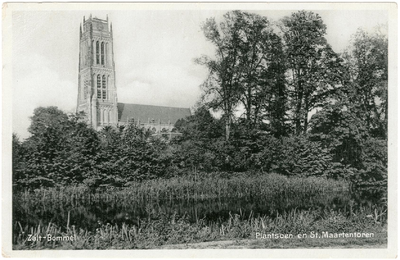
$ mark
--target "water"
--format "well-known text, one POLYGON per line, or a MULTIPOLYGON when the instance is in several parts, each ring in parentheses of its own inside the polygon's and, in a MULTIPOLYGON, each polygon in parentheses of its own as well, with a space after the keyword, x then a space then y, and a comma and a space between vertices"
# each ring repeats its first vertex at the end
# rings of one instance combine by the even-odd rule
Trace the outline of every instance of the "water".
POLYGON ((230 214, 241 214, 248 217, 251 211, 253 216, 262 215, 274 216, 277 212, 282 213, 293 209, 304 210, 312 209, 317 210, 332 209, 346 211, 354 210, 358 207, 374 207, 384 202, 380 193, 368 191, 324 193, 318 196, 310 197, 295 194, 283 196, 279 194, 271 198, 255 197, 200 199, 172 199, 138 200, 115 196, 111 197, 100 194, 104 198, 98 199, 87 199, 53 200, 49 202, 43 199, 28 203, 14 195, 13 214, 13 223, 20 222, 22 226, 29 226, 46 225, 50 222, 66 228, 69 214, 69 225, 88 230, 94 230, 103 224, 137 224, 139 219, 147 219, 158 218, 160 214, 181 216, 186 215, 192 223, 199 219, 204 219, 208 221, 215 221, 227 219, 230 214))

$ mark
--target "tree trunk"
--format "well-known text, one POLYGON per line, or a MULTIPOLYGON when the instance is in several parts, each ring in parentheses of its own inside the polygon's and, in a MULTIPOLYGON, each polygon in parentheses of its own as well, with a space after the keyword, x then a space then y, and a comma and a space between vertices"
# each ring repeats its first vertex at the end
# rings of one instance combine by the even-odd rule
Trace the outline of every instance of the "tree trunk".
POLYGON ((246 113, 247 120, 250 124, 251 122, 251 112, 252 100, 251 91, 251 87, 249 87, 247 91, 247 96, 246 113))
POLYGON ((226 141, 228 141, 230 137, 230 116, 228 116, 225 122, 225 135, 226 141))
POLYGON ((301 84, 299 80, 298 83, 298 88, 296 110, 295 115, 296 133, 298 135, 302 134, 301 133, 301 111, 303 95, 302 85, 301 84))
POLYGON ((304 119, 304 130, 303 128, 304 134, 306 134, 308 126, 308 112, 309 106, 308 101, 308 97, 306 94, 305 100, 305 104, 304 119))
POLYGON ((282 79, 280 78, 277 84, 278 84, 278 91, 277 106, 276 111, 277 109, 277 115, 276 115, 278 123, 278 127, 279 131, 278 136, 285 135, 287 135, 286 134, 284 130, 284 126, 285 106, 285 86, 282 79))

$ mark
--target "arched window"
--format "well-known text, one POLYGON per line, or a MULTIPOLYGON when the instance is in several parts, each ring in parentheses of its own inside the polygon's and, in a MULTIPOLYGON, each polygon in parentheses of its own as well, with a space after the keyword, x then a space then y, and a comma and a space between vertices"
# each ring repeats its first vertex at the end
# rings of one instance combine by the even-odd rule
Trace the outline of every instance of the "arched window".
POLYGON ((104 60, 105 62, 105 51, 104 46, 105 48, 104 43, 103 41, 101 44, 101 64, 103 65, 105 64, 104 60))
POLYGON ((96 64, 99 64, 100 63, 99 59, 100 59, 99 55, 100 47, 99 45, 99 41, 97 41, 96 44, 96 64))
POLYGON ((97 75, 97 98, 100 99, 101 99, 101 76, 99 75, 97 75))
POLYGON ((107 86, 106 85, 106 77, 104 74, 102 77, 102 89, 103 89, 102 91, 103 95, 103 99, 107 99, 106 90, 107 86))

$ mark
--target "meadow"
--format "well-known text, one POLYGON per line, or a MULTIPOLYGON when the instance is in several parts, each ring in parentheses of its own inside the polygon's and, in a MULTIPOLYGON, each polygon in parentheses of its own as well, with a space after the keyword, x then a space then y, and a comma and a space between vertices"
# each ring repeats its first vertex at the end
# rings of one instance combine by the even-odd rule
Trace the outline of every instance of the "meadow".
MULTIPOLYGON (((378 244, 386 244, 386 202, 381 196, 366 195, 359 191, 353 191, 347 182, 319 177, 287 177, 275 174, 249 173, 220 173, 201 175, 195 173, 187 176, 150 180, 130 184, 124 188, 108 187, 93 189, 83 186, 45 188, 16 192, 13 196, 13 249, 123 249, 158 248, 162 246, 213 241, 255 239, 256 233, 275 234, 309 234, 313 232, 371 232, 377 235, 371 240, 378 244), (47 239, 49 233, 53 238, 68 237, 65 241, 47 239)), ((278 239, 268 239, 268 245, 262 244, 261 247, 274 247, 275 243, 283 243, 278 239)), ((293 243, 286 243, 287 248, 293 243)))

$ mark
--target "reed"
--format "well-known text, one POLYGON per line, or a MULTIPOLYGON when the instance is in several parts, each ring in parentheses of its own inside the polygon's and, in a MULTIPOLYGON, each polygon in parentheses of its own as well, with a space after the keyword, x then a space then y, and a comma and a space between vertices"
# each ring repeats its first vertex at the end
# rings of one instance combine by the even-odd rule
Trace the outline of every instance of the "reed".
POLYGON ((74 226, 65 230, 50 222, 47 226, 40 225, 34 228, 23 227, 17 222, 21 231, 14 235, 14 249, 133 249, 156 248, 168 244, 179 244, 212 241, 256 238, 256 233, 269 234, 309 234, 313 232, 362 232, 366 230, 373 232, 383 238, 381 242, 386 243, 386 224, 379 223, 365 215, 356 218, 346 217, 339 212, 329 211, 321 212, 306 210, 300 211, 295 209, 283 214, 276 213, 276 217, 262 216, 255 216, 252 212, 247 216, 241 212, 240 214, 231 214, 227 220, 221 221, 207 221, 203 219, 199 219, 194 223, 189 222, 187 216, 179 216, 175 214, 170 216, 160 215, 155 219, 149 220, 143 220, 137 225, 128 225, 124 223, 120 225, 104 224, 93 232, 81 229, 77 230, 74 226), (28 234, 57 237, 74 237, 68 241, 49 241, 45 240, 33 242, 28 241, 28 234))
POLYGON ((195 180, 189 176, 170 178, 172 179, 162 179, 150 180, 138 183, 130 183, 130 186, 122 188, 109 187, 111 188, 98 189, 94 192, 88 188, 84 186, 49 188, 43 188, 19 193, 15 196, 21 203, 25 202, 34 203, 52 201, 74 205, 80 201, 116 201, 128 199, 138 201, 147 201, 165 199, 196 199, 231 198, 273 196, 277 194, 285 196, 299 196, 305 195, 310 197, 331 192, 344 192, 348 191, 348 184, 343 181, 330 180, 323 178, 312 177, 308 178, 288 178, 284 176, 273 174, 248 176, 243 174, 241 175, 235 175, 230 178, 218 178, 214 176, 209 176, 199 177, 195 180))
POLYGON ((247 174, 239 174, 183 176, 166 179, 158 179, 135 183, 123 188, 109 187, 94 190, 84 186, 45 188, 13 194, 13 243, 23 248, 53 248, 57 247, 88 248, 112 248, 114 241, 119 248, 142 248, 159 246, 165 239, 169 243, 181 243, 195 241, 210 241, 214 239, 245 238, 257 230, 265 230, 269 232, 306 232, 312 228, 335 228, 338 219, 342 221, 341 227, 345 226, 353 220, 357 223, 365 223, 366 219, 372 223, 384 225, 387 217, 385 205, 370 204, 360 207, 352 199, 348 184, 344 181, 314 177, 304 178, 288 177, 272 174, 247 174), (78 239, 69 243, 45 242, 26 243, 27 234, 71 234, 78 239), (336 214, 333 221, 329 214, 336 214), (245 204, 235 204, 241 201, 245 204))

